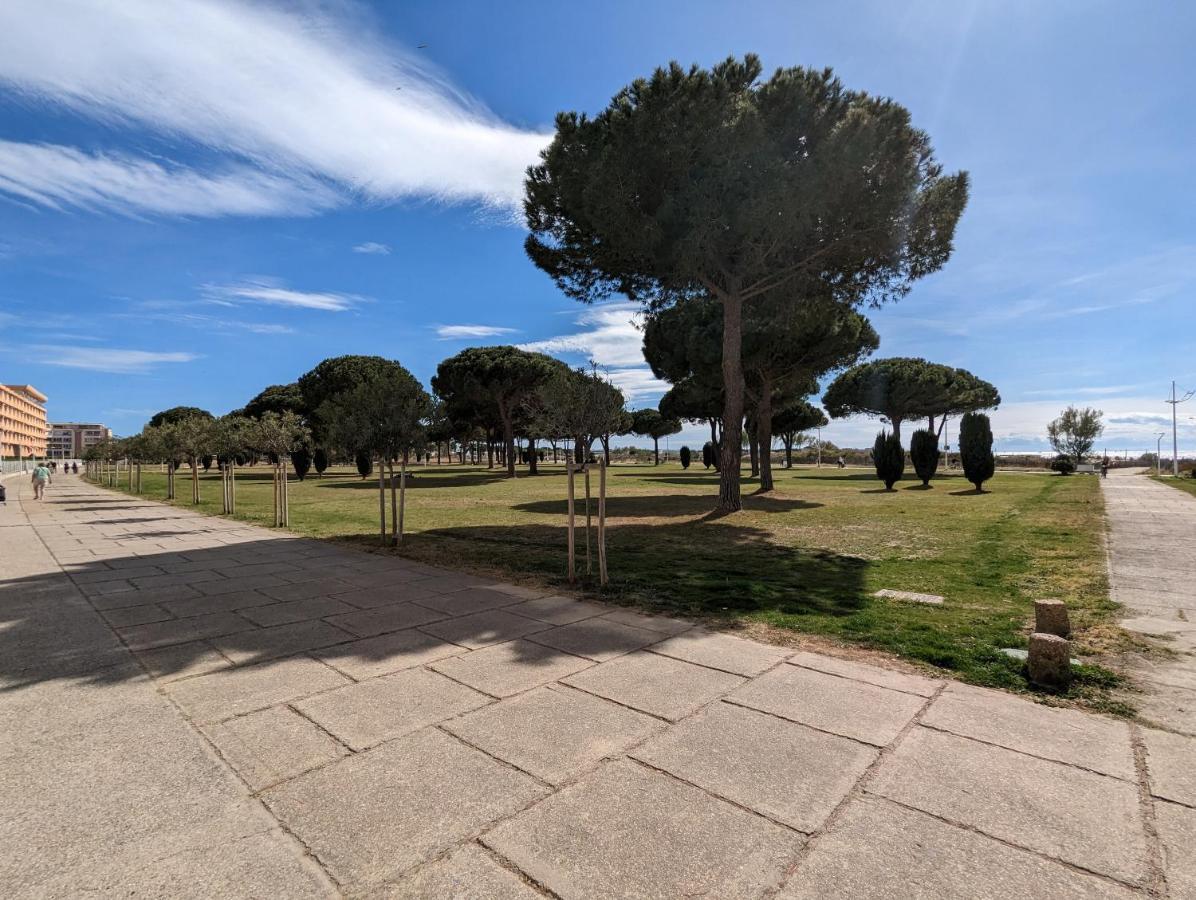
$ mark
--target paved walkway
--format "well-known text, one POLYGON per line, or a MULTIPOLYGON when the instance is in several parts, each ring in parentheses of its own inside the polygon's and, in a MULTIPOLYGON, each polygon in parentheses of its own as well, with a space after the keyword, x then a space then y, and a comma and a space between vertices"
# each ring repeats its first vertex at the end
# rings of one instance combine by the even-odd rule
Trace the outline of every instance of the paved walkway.
POLYGON ((46 503, 33 503, 22 482, 20 501, 0 509, 0 889, 5 897, 100 895, 239 897, 355 896, 508 898, 669 897, 1115 897, 1196 895, 1194 740, 1074 711, 1050 709, 1003 694, 701 631, 684 622, 646 616, 306 540, 105 492, 72 479, 58 479, 46 503))
MULTIPOLYGON (((1146 694, 1134 698, 1144 717, 1172 730, 1196 736, 1196 497, 1134 473, 1141 470, 1112 470, 1110 477, 1102 481, 1110 524, 1110 569, 1112 598, 1128 608, 1123 627, 1161 638, 1176 654, 1174 659, 1163 662, 1139 661, 1135 673, 1146 694)), ((1196 770, 1196 756, 1190 765, 1196 770)))

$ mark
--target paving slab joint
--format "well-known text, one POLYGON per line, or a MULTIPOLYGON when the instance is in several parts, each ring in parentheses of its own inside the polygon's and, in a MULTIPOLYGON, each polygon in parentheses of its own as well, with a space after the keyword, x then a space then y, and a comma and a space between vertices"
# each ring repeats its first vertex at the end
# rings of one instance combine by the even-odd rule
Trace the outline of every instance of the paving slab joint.
POLYGON ((1146 887, 1151 896, 1166 897, 1168 892, 1162 843, 1157 831, 1154 807, 1154 799, 1151 788, 1147 749, 1140 728, 1137 724, 1130 724, 1130 735, 1135 767, 1138 777, 1138 794, 1147 851, 1148 883, 1146 887))

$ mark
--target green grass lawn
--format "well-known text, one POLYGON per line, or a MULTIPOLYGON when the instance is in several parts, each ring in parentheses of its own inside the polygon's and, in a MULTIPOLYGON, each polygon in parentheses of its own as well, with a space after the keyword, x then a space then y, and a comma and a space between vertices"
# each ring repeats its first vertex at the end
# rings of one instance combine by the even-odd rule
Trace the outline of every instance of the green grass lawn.
POLYGON ((1167 476, 1149 476, 1154 480, 1186 492, 1196 497, 1196 478, 1185 476, 1181 473, 1181 477, 1167 476))
MULTIPOLYGON (((753 497, 754 481, 745 482, 745 510, 731 517, 711 517, 718 485, 714 472, 672 466, 615 466, 608 472, 608 550, 611 584, 602 590, 590 579, 582 587, 613 601, 748 626, 755 635, 776 640, 797 631, 886 651, 945 670, 975 683, 1025 689, 1021 664, 996 651, 1003 647, 1025 647, 1034 598, 1065 598, 1078 631, 1076 650, 1091 657, 1114 648, 1119 632, 1109 626, 1113 606, 1107 599, 1101 494, 1096 480, 1040 474, 998 474, 979 495, 959 476, 938 477, 929 491, 907 480, 887 493, 869 471, 807 468, 777 471, 777 491, 753 497), (873 598, 881 587, 941 594, 947 603, 931 606, 873 598)), ((472 467, 417 468, 409 488, 403 557, 554 586, 564 586, 566 485, 563 468, 547 465, 538 476, 506 480, 498 470, 472 467)), ((377 548, 377 481, 339 470, 290 484, 292 531, 377 548)), ((271 521, 269 469, 242 469, 238 478, 238 517, 265 525, 271 521)), ((1085 666, 1073 695, 1098 702, 1111 677, 1103 668, 1085 666)), ((214 471, 202 479, 203 512, 219 513, 220 477, 214 471)), ((147 469, 143 477, 147 497, 163 498, 165 476, 147 469)), ((189 505, 188 474, 179 473, 180 505, 189 505)))

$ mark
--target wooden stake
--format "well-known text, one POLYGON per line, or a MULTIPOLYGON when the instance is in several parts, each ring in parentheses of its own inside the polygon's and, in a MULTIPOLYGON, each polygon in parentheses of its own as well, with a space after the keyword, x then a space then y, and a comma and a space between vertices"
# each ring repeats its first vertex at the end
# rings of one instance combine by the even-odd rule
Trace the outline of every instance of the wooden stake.
POLYGON ((392 537, 391 542, 392 546, 397 546, 399 539, 399 529, 398 508, 393 464, 393 460, 388 460, 389 473, 391 508, 391 529, 392 537))
POLYGON ((404 525, 405 501, 405 483, 406 479, 405 464, 405 460, 401 462, 400 479, 400 489, 398 513, 398 543, 401 544, 403 539, 404 525))
POLYGON ((608 580, 605 533, 606 505, 606 466, 604 461, 600 459, 599 464, 598 532, 598 556, 600 585, 606 585, 608 580))
POLYGON ((385 496, 385 461, 380 453, 378 456, 379 474, 379 497, 380 519, 380 537, 382 545, 385 546, 387 542, 386 533, 385 496))
POLYGON ((585 495, 585 516, 586 520, 585 531, 585 549, 586 571, 587 575, 592 574, 591 557, 591 512, 590 501, 591 497, 590 470, 588 463, 583 463, 585 495))
POLYGON ((567 479, 567 513, 568 517, 567 526, 567 578, 570 583, 574 583, 576 579, 575 570, 575 513, 574 490, 574 467, 571 457, 566 461, 567 479))

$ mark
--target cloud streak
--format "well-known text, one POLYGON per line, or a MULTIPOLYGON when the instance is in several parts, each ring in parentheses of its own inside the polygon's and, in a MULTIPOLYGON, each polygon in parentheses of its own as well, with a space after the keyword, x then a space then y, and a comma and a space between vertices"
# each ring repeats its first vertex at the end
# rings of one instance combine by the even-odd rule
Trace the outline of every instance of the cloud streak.
POLYGON ((368 241, 353 247, 352 250, 354 253, 374 255, 390 255, 392 251, 389 245, 382 243, 372 241, 368 241))
POLYGON ((27 358, 31 361, 47 365, 124 375, 149 373, 160 364, 190 362, 200 358, 198 354, 186 352, 161 352, 130 349, 84 347, 61 345, 36 345, 30 348, 34 355, 27 358))
POLYGON ((202 291, 209 302, 225 306, 232 306, 248 303, 337 312, 349 310, 367 298, 351 294, 331 292, 315 292, 292 290, 273 280, 261 279, 226 285, 206 285, 202 291))
POLYGON ((516 333, 517 329, 506 327, 469 324, 447 325, 437 326, 435 330, 440 340, 469 339, 484 338, 516 333))
POLYGON ((54 209, 72 207, 92 210, 107 209, 129 214, 154 214, 211 217, 234 215, 268 216, 312 213, 339 203, 336 193, 309 179, 301 180, 268 174, 245 164, 228 165, 222 171, 202 174, 190 169, 114 153, 92 155, 63 145, 31 144, 0 140, 0 194, 54 209))
POLYGON ((513 127, 458 90, 421 58, 377 38, 371 24, 339 5, 335 15, 314 4, 286 8, 221 0, 132 0, 99 5, 88 0, 7 0, 0 8, 0 84, 26 98, 56 105, 114 127, 134 127, 223 156, 231 168, 215 174, 158 166, 147 160, 88 155, 67 148, 11 147, 0 162, 1 189, 39 204, 106 205, 127 210, 134 196, 113 186, 140 177, 181 184, 166 191, 175 201, 147 211, 212 215, 219 205, 204 199, 194 185, 214 180, 221 186, 229 210, 272 214, 280 205, 302 213, 325 207, 332 196, 388 202, 406 198, 478 203, 514 214, 521 196, 524 171, 548 140, 548 134, 513 127), (111 185, 98 195, 79 197, 78 174, 91 169, 111 185), (27 160, 39 157, 56 163, 50 176, 36 177, 27 160), (271 178, 286 182, 271 205, 262 188, 271 178))

